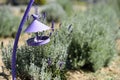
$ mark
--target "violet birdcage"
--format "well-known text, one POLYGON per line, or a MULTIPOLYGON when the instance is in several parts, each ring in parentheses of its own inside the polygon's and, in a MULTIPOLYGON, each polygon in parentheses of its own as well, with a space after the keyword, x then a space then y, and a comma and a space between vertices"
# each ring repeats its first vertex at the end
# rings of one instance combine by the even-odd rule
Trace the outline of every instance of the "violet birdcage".
POLYGON ((27 44, 30 46, 38 46, 46 44, 51 41, 50 40, 49 36, 46 36, 44 33, 45 31, 50 30, 50 27, 49 27, 38 20, 38 16, 35 14, 33 15, 32 15, 34 19, 30 25, 26 28, 25 32, 28 33, 35 33, 36 35, 36 36, 27 40, 27 44))

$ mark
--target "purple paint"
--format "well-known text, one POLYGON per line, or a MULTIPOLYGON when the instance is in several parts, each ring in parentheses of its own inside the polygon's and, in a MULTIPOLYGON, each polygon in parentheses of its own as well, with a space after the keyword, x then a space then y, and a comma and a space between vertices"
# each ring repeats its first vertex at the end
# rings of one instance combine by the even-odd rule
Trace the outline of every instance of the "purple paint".
POLYGON ((47 26, 37 20, 33 20, 33 22, 29 25, 25 31, 27 33, 31 33, 42 32, 50 29, 51 28, 47 26))
POLYGON ((36 36, 38 37, 34 37, 27 40, 27 44, 30 46, 40 46, 46 44, 50 42, 50 38, 47 36, 36 36))
POLYGON ((14 44, 13 48, 12 57, 12 67, 11 65, 12 71, 12 80, 16 80, 16 54, 18 42, 20 36, 23 26, 27 19, 28 14, 31 8, 33 3, 34 3, 34 0, 30 0, 30 1, 25 12, 20 24, 16 35, 14 44))

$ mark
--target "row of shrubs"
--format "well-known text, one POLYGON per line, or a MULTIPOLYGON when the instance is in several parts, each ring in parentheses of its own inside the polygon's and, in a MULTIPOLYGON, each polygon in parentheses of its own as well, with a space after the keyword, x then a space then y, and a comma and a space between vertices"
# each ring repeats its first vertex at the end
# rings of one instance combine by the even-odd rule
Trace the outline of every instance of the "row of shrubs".
POLYGON ((70 61, 69 64, 71 64, 67 67, 71 66, 69 67, 73 69, 85 68, 89 69, 93 71, 95 71, 103 67, 108 66, 108 64, 116 53, 117 53, 115 48, 116 48, 115 42, 119 35, 119 30, 118 19, 116 14, 115 11, 107 6, 102 5, 93 6, 96 7, 89 10, 84 13, 79 14, 74 16, 73 21, 74 19, 74 29, 71 43, 68 50, 69 50, 68 60, 70 61))
MULTIPOLYGON (((53 3, 49 3, 43 6, 41 14, 42 13, 43 13, 45 12, 47 16, 46 20, 48 21, 46 22, 51 22, 53 19, 55 22, 59 22, 63 20, 65 16, 70 15, 72 10, 72 6, 70 1, 69 3, 69 0, 63 0, 65 1, 58 0, 57 1, 53 3)), ((16 16, 13 16, 15 15, 11 13, 13 13, 11 9, 10 11, 10 6, 4 6, 0 8, 0 20, 1 18, 0 25, 0 37, 14 37, 17 30, 18 26, 20 22, 20 18, 16 16)))
POLYGON ((119 18, 120 19, 119 15, 120 17, 120 0, 113 0, 115 1, 111 0, 107 0, 109 5, 114 8, 119 18))
POLYGON ((15 17, 12 13, 13 13, 10 9, 9 7, 3 6, 4 7, 0 7, 0 20, 1 18, 0 23, 0 37, 14 37, 18 26, 20 20, 19 17, 15 17))
POLYGON ((53 19, 55 22, 59 22, 65 19, 63 18, 66 16, 70 16, 72 14, 73 10, 73 5, 71 1, 69 0, 63 0, 65 1, 60 0, 56 0, 56 1, 49 3, 43 6, 42 14, 44 12, 46 12, 47 16, 47 18, 46 18, 48 22, 51 22, 53 19), (66 4, 67 4, 67 5, 66 6, 66 4))
MULTIPOLYGON (((85 12, 79 12, 75 14, 71 17, 65 19, 62 23, 58 30, 54 31, 51 37, 51 41, 50 43, 43 46, 35 47, 30 47, 26 45, 23 46, 18 48, 17 53, 17 76, 23 80, 66 80, 66 74, 65 76, 66 71, 73 69, 83 69, 81 68, 87 69, 93 71, 95 71, 102 68, 103 67, 108 66, 109 63, 112 59, 117 53, 115 47, 115 41, 118 36, 118 30, 119 32, 118 23, 118 19, 113 9, 107 6, 103 5, 97 5, 85 12)), ((3 56, 3 60, 5 64, 8 69, 11 69, 11 61, 12 49, 12 45, 11 45, 6 48, 2 45, 1 45, 3 56)))

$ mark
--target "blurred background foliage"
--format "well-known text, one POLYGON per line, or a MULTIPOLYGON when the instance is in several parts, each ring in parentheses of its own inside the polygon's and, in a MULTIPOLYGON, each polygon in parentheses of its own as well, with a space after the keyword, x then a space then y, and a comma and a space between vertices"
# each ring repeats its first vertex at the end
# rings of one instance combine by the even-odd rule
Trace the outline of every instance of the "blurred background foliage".
POLYGON ((16 31, 18 27, 20 19, 19 18, 19 17, 13 15, 11 9, 10 11, 9 6, 2 6, 4 7, 0 7, 0 20, 1 18, 0 23, 0 37, 15 37, 15 35, 17 31, 16 31))
POLYGON ((111 0, 108 0, 108 4, 114 8, 115 11, 116 9, 116 12, 120 20, 120 0, 113 0, 115 1, 111 0))
POLYGON ((55 3, 46 4, 48 5, 43 6, 42 12, 40 13, 46 13, 47 18, 46 16, 46 18, 47 22, 56 21, 54 22, 59 22, 63 20, 66 15, 66 12, 65 11, 60 4, 53 2, 55 3))
POLYGON ((61 1, 63 0, 57 0, 57 2, 61 5, 68 15, 71 15, 73 11, 73 8, 72 5, 73 7, 72 2, 71 0, 67 0, 61 1))

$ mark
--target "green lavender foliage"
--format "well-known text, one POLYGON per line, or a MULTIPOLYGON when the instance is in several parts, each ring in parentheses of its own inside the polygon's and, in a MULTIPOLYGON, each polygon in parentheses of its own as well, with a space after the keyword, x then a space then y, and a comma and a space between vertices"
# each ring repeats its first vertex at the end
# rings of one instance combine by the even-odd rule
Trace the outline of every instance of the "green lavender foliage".
MULTIPOLYGON (((21 78, 23 80, 64 80, 65 78, 64 73, 64 69, 66 61, 67 55, 67 49, 71 41, 71 35, 70 37, 71 31, 71 30, 68 31, 69 24, 68 24, 65 22, 63 22, 59 29, 60 30, 55 30, 52 35, 50 43, 47 44, 42 46, 35 47, 23 46, 19 48, 18 47, 17 54, 17 65, 16 63, 17 71, 17 76, 21 78), (51 63, 49 65, 48 63, 48 59, 50 58, 51 63), (60 63, 63 62, 62 66, 60 68, 60 63)), ((11 60, 12 46, 8 46, 7 48, 2 47, 3 59, 3 60, 5 64, 8 69, 11 69, 11 60)))
POLYGON ((17 29, 19 22, 19 18, 14 16, 12 13, 12 12, 9 8, 9 6, 4 6, 0 8, 0 20, 1 18, 0 23, 0 37, 14 37, 17 30, 17 29))
POLYGON ((119 15, 120 17, 120 0, 113 0, 115 1, 111 0, 107 0, 108 5, 112 7, 113 7, 117 14, 119 18, 120 19, 119 15))
POLYGON ((110 61, 116 53, 115 44, 115 39, 117 38, 118 30, 119 32, 118 25, 118 19, 114 10, 111 8, 107 6, 103 5, 97 5, 99 6, 95 6, 91 9, 85 12, 76 14, 76 15, 72 17, 74 19, 72 24, 73 24, 74 29, 73 30, 73 37, 70 47, 69 45, 68 56, 68 62, 67 67, 71 69, 71 68, 73 69, 86 68, 90 70, 95 71, 105 66, 107 66, 110 61))
POLYGON ((60 7, 62 6, 57 3, 51 3, 49 4, 44 6, 42 12, 43 13, 44 11, 47 15, 46 21, 47 20, 49 22, 51 22, 53 20, 56 22, 63 20, 66 15, 66 13, 62 7, 60 7))

